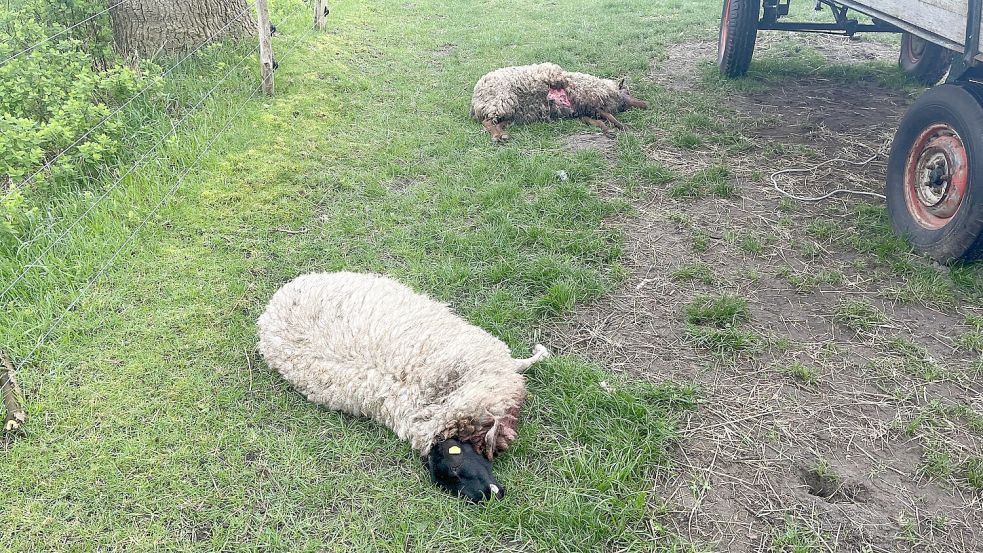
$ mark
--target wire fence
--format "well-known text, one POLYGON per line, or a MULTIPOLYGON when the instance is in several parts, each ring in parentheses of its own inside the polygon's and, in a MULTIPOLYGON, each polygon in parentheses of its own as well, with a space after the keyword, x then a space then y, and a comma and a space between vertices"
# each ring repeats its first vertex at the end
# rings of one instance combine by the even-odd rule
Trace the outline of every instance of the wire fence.
MULTIPOLYGON (((178 120, 132 163, 116 176, 80 214, 69 222, 54 220, 31 239, 39 240, 41 236, 53 236, 39 253, 0 288, 0 304, 33 270, 45 267, 45 261, 54 248, 72 234, 73 230, 86 219, 121 187, 125 180, 151 161, 164 162, 163 146, 186 126, 188 121, 209 111, 207 103, 250 60, 256 60, 259 45, 251 45, 221 77, 216 80, 178 120), (60 223, 66 225, 55 235, 55 229, 60 223)), ((68 315, 113 266, 119 257, 176 193, 210 150, 263 89, 262 83, 257 82, 248 95, 242 99, 220 127, 210 133, 204 144, 140 221, 132 229, 106 259, 105 258, 71 297, 71 301, 44 326, 28 352, 12 363, 18 371, 34 359, 39 350, 46 344, 68 315)), ((76 147, 107 121, 123 112, 126 107, 149 90, 150 84, 133 95, 114 110, 92 126, 70 146, 62 150, 20 183, 21 188, 48 169, 67 151, 76 147)), ((2 65, 56 38, 120 5, 122 0, 101 11, 44 39, 0 61, 2 65)), ((253 8, 249 6, 201 44, 188 52, 161 74, 168 76, 253 8)), ((317 25, 309 27, 277 60, 280 67, 306 42, 317 25)), ((295 15, 285 24, 280 24, 281 29, 295 25, 295 15)), ((307 19, 310 12, 302 10, 302 19, 307 19)))
MULTIPOLYGON (((52 167, 58 160, 81 144, 96 131, 121 112, 137 99, 144 96, 147 91, 154 87, 155 83, 151 82, 89 128, 71 144, 47 160, 42 166, 19 183, 11 188, 1 201, 5 200, 19 188, 23 188, 32 182, 40 175, 52 167)), ((206 45, 217 38, 223 33, 234 23, 239 20, 251 10, 247 7, 232 18, 221 28, 214 33, 206 40, 191 50, 161 74, 161 79, 169 76, 176 69, 198 52, 206 45)))
POLYGON ((79 27, 107 13, 126 2, 128 0, 120 0, 106 8, 79 21, 65 28, 58 32, 46 37, 42 40, 35 43, 23 49, 18 51, 4 59, 0 60, 0 65, 3 65, 51 41, 66 34, 79 27))

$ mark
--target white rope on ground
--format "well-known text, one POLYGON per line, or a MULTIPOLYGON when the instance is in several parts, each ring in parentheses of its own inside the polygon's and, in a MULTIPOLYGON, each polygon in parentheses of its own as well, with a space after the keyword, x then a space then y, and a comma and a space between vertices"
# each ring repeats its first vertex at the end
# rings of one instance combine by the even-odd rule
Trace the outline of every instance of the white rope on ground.
MULTIPOLYGON (((65 154, 80 144, 94 132, 110 119, 119 113, 135 100, 140 97, 148 90, 154 86, 154 82, 151 82, 91 127, 74 142, 60 151, 56 155, 46 162, 36 171, 11 188, 0 201, 6 200, 16 189, 21 188, 30 182, 43 172, 48 169, 65 154)), ((247 7, 207 39, 189 52, 181 59, 160 75, 161 78, 166 77, 178 67, 228 28, 232 23, 236 21, 249 11, 251 7, 247 7)))
MULTIPOLYGON (((21 360, 16 367, 18 372, 26 365, 64 319, 70 311, 74 309, 88 291, 105 273, 119 255, 133 240, 142 229, 178 189, 197 164, 210 149, 220 135, 226 131, 248 104, 262 89, 262 85, 257 85, 249 96, 239 106, 235 112, 228 119, 221 129, 214 133, 193 161, 143 220, 134 229, 100 268, 86 283, 79 291, 71 302, 49 326, 47 331, 41 336, 30 351, 21 360)), ((297 50, 296 46, 280 59, 285 61, 297 50)), ((313 29, 309 29, 303 36, 298 45, 312 33, 313 29)))
POLYGON ((66 33, 106 13, 124 3, 127 0, 121 0, 116 3, 66 28, 61 31, 50 36, 24 49, 19 51, 0 61, 1 66, 12 60, 48 42, 53 39, 66 33))
POLYGON ((775 190, 785 196, 797 200, 807 202, 818 202, 840 194, 847 194, 863 196, 874 197, 881 199, 885 199, 884 195, 879 193, 859 190, 841 188, 832 191, 821 196, 812 197, 795 195, 781 188, 776 177, 783 174, 798 173, 810 173, 826 165, 839 162, 849 164, 858 167, 864 166, 876 159, 879 155, 875 154, 868 159, 861 161, 851 161, 840 158, 831 159, 807 168, 792 168, 777 171, 771 174, 770 179, 775 190))
MULTIPOLYGON (((166 133, 109 186, 105 189, 101 196, 91 203, 88 208, 43 249, 33 261, 25 265, 23 270, 0 292, 0 300, 11 290, 34 268, 42 261, 47 253, 55 246, 62 241, 75 226, 87 217, 89 213, 115 190, 121 184, 124 179, 146 161, 150 154, 154 152, 191 117, 196 114, 196 111, 239 66, 256 52, 259 46, 255 46, 210 89, 185 114, 176 124, 172 124, 170 130, 166 133)), ((40 236, 46 234, 54 228, 54 222, 49 227, 37 234, 40 236)))

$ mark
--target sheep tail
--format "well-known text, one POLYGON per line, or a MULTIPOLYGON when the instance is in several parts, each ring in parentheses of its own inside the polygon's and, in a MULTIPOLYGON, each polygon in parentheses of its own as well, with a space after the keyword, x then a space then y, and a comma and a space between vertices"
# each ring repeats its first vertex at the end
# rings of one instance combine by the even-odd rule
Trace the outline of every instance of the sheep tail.
POLYGON ((522 373, 534 364, 550 356, 549 352, 542 344, 536 344, 534 347, 533 355, 526 359, 515 360, 517 372, 522 373))

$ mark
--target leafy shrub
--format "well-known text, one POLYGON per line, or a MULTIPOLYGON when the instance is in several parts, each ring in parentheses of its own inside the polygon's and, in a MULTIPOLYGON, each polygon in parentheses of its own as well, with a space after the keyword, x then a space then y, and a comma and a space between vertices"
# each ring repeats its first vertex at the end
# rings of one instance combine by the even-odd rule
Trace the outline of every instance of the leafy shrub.
POLYGON ((45 188, 50 191, 81 188, 117 157, 127 127, 118 116, 110 117, 95 130, 89 131, 139 91, 159 85, 159 71, 154 65, 128 66, 112 58, 108 15, 103 15, 20 54, 25 49, 65 30, 72 24, 104 9, 105 5, 91 0, 30 0, 0 8, 0 61, 19 55, 0 65, 0 199, 0 247, 11 248, 38 212, 24 197, 28 190, 45 188))

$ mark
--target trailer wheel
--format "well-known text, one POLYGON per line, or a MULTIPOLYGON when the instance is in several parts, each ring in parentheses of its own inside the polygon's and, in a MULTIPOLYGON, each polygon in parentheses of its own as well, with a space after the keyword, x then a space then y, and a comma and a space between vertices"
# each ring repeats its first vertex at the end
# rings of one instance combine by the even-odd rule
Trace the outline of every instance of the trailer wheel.
POLYGON ((954 52, 925 40, 915 35, 906 32, 902 34, 899 62, 900 67, 911 77, 923 84, 930 86, 937 84, 948 70, 954 52))
POLYGON ((727 77, 733 78, 745 75, 749 67, 755 45, 760 4, 760 0, 724 0, 718 44, 718 65, 722 74, 727 77))
POLYGON ((911 106, 903 118, 895 135, 888 164, 886 194, 887 207, 893 228, 900 234, 907 236, 915 249, 941 262, 977 259, 983 252, 983 174, 983 107, 980 100, 983 95, 977 85, 962 83, 941 85, 926 92, 911 106))

